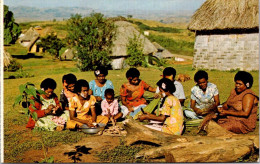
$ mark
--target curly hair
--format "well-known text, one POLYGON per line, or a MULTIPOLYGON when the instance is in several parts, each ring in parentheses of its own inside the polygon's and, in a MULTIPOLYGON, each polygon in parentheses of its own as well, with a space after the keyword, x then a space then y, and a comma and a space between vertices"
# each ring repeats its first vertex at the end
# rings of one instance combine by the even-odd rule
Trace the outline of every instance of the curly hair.
POLYGON ((126 73, 126 78, 131 78, 129 77, 133 78, 141 76, 140 75, 140 73, 138 69, 134 68, 130 68, 126 73))
POLYGON ((200 70, 196 72, 194 76, 194 81, 197 82, 201 79, 206 78, 204 79, 208 80, 208 73, 206 71, 200 70))
POLYGON ((54 90, 55 88, 56 90, 57 85, 56 81, 54 79, 50 78, 47 78, 45 79, 41 82, 40 87, 44 89, 45 90, 47 90, 49 88, 54 90))
POLYGON ((160 79, 157 83, 157 87, 158 85, 160 89, 161 88, 163 91, 167 92, 170 91, 168 92, 173 93, 176 91, 176 88, 173 82, 167 78, 164 78, 160 79))
POLYGON ((237 72, 234 78, 234 81, 241 80, 247 88, 251 88, 253 84, 253 76, 248 72, 244 71, 240 71, 238 72, 237 72))
POLYGON ((82 79, 81 79, 77 81, 75 85, 75 89, 74 89, 76 93, 82 92, 81 91, 82 87, 86 87, 89 88, 89 84, 86 80, 82 79))

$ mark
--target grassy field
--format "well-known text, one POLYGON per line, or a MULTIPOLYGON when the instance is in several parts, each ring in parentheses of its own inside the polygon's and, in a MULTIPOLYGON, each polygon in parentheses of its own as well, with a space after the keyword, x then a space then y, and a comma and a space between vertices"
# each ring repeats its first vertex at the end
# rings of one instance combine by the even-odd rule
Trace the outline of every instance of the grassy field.
MULTIPOLYGON (((26 58, 26 56, 15 51, 14 57, 23 67, 23 71, 34 76, 29 78, 7 79, 18 72, 5 72, 4 75, 5 79, 4 80, 4 146, 5 160, 9 162, 18 162, 22 160, 24 152, 30 149, 42 149, 41 142, 39 141, 39 136, 44 134, 44 145, 48 147, 52 147, 60 143, 68 144, 79 141, 82 137, 86 137, 87 135, 81 133, 77 133, 66 130, 61 133, 59 132, 43 133, 35 133, 31 134, 25 127, 28 119, 25 115, 20 114, 18 111, 22 109, 20 106, 12 107, 16 96, 19 94, 19 85, 28 82, 34 83, 38 89, 42 80, 46 78, 53 78, 57 83, 57 88, 55 92, 59 97, 62 87, 61 79, 64 74, 71 73, 75 74, 78 79, 85 79, 88 81, 95 79, 93 71, 85 72, 80 72, 76 67, 74 61, 64 61, 54 60, 50 55, 36 55, 31 58, 26 58), (64 137, 58 139, 54 136, 59 136, 60 134, 64 137), (38 138, 38 139, 30 140, 33 138, 38 138), (66 138, 70 138, 70 140, 64 139, 66 138)), ((237 71, 220 72, 222 71, 208 71, 209 77, 209 81, 216 84, 219 90, 221 104, 225 101, 229 95, 231 89, 234 88, 234 83, 233 78, 237 71)), ((156 82, 160 79, 161 71, 151 68, 145 68, 139 67, 141 74, 140 78, 152 86, 155 87, 156 82)), ((118 96, 120 87, 126 81, 125 74, 127 69, 122 70, 110 70, 107 78, 113 82, 115 89, 116 96, 118 96)), ((177 74, 186 74, 192 78, 197 70, 192 69, 191 64, 180 64, 176 63, 171 65, 173 67, 177 70, 177 74)), ((185 105, 188 106, 190 99, 190 90, 195 84, 193 79, 182 83, 187 100, 185 101, 185 105)), ((258 72, 251 72, 254 78, 254 83, 252 90, 258 93, 259 83, 258 72)), ((145 97, 152 97, 153 93, 145 93, 145 97)))

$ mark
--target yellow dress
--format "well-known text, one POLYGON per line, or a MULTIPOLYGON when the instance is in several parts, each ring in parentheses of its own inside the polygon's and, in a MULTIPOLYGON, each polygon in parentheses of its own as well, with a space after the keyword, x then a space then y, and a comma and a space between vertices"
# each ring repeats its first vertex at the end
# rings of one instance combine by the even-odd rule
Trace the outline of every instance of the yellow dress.
POLYGON ((183 115, 183 111, 181 107, 181 105, 179 101, 176 97, 172 96, 168 96, 165 101, 162 108, 161 114, 164 115, 168 116, 164 122, 162 129, 162 133, 163 132, 176 135, 180 135, 182 134, 183 126, 183 122, 184 118, 183 115))
MULTIPOLYGON (((69 110, 72 111, 76 111, 77 116, 75 116, 79 119, 85 120, 89 120, 89 122, 92 122, 92 116, 90 115, 88 115, 88 113, 90 109, 95 107, 96 100, 94 96, 92 95, 91 95, 89 100, 87 101, 82 105, 80 102, 78 95, 77 95, 70 99, 69 104, 69 110)), ((84 124, 74 120, 69 120, 67 123, 67 129, 73 129, 77 126, 76 125, 80 126, 84 124)), ((108 120, 109 119, 105 116, 98 115, 96 121, 98 123, 102 123, 107 124, 108 120)))

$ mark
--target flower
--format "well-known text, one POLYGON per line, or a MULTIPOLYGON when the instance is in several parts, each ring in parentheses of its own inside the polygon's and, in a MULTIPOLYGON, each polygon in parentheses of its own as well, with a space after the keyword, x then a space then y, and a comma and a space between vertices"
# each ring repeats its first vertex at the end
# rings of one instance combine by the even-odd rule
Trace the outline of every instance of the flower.
POLYGON ((97 75, 101 74, 100 73, 100 70, 96 70, 95 73, 97 75))
POLYGON ((162 89, 166 89, 166 84, 164 83, 162 83, 162 87, 161 85, 162 89))

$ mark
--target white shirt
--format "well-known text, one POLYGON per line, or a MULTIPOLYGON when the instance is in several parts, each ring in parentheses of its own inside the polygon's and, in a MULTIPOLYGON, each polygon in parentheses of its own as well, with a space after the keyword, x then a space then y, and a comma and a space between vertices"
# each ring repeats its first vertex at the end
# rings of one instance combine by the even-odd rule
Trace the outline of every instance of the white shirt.
MULTIPOLYGON (((182 84, 178 81, 175 80, 174 83, 176 90, 174 93, 172 93, 176 98, 181 99, 186 99, 184 91, 182 84)), ((156 92, 157 93, 159 93, 160 92, 159 87, 157 87, 156 92)))

